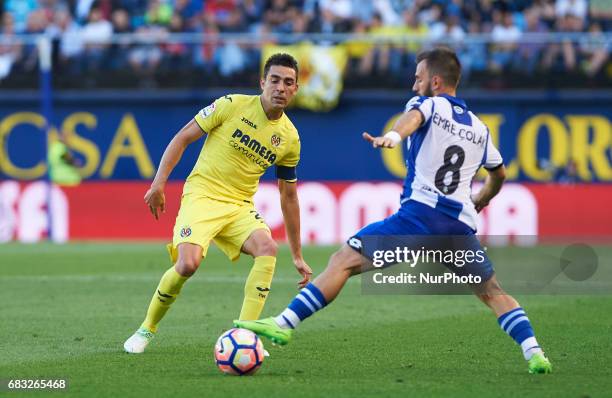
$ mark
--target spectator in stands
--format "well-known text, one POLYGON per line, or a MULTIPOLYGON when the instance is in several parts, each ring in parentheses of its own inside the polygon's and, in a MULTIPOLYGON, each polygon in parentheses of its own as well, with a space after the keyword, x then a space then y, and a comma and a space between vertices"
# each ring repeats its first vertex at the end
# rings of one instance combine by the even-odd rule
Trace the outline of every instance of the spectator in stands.
POLYGON ((243 16, 245 25, 248 26, 248 30, 252 32, 256 32, 260 31, 263 16, 264 12, 264 4, 265 0, 244 0, 239 4, 240 11, 243 16))
MULTIPOLYGON (((576 44, 572 40, 568 38, 559 43, 554 43, 549 45, 545 53, 543 60, 543 65, 545 69, 549 69, 561 71, 574 71, 577 65, 576 54, 576 44), (559 56, 562 56, 563 62, 562 66, 558 66, 558 62, 559 56)), ((557 31, 562 32, 573 33, 580 32, 583 28, 584 23, 583 20, 576 16, 571 14, 567 14, 557 22, 557 31)))
POLYGON ((612 30, 612 8, 610 5, 610 0, 589 0, 589 13, 591 18, 601 24, 603 24, 602 29, 605 31, 612 30))
MULTIPOLYGON (((362 75, 366 73, 368 69, 371 70, 372 66, 371 64, 372 60, 370 59, 366 61, 366 59, 374 46, 369 41, 358 39, 351 39, 344 43, 347 51, 348 58, 348 70, 350 75, 362 75), (369 65, 363 65, 367 62, 371 63, 369 65)), ((366 35, 368 27, 365 21, 357 20, 354 27, 353 33, 357 35, 366 35)))
MULTIPOLYGON (((29 14, 27 20, 25 33, 30 35, 41 34, 45 32, 49 25, 49 21, 47 13, 41 9, 36 9, 29 14)), ((38 67, 38 51, 36 44, 28 43, 23 46, 23 58, 19 65, 25 72, 34 72, 38 67)))
MULTIPOLYGON (((131 68, 138 76, 142 76, 141 85, 144 87, 151 87, 155 86, 155 82, 154 77, 160 66, 164 53, 160 40, 164 38, 169 31, 169 27, 172 21, 173 15, 173 9, 171 4, 167 2, 159 0, 149 0, 144 15, 144 24, 135 27, 134 31, 139 38, 138 43, 132 46, 127 56, 127 60, 131 68)), ((180 26, 182 27, 182 19, 178 16, 180 20, 180 26)))
POLYGON ((61 9, 56 12, 52 24, 47 31, 49 35, 56 37, 59 41, 58 67, 72 74, 76 74, 80 73, 80 60, 83 49, 83 41, 81 37, 81 27, 74 20, 68 9, 61 9))
POLYGON ((203 72, 207 76, 214 72, 215 64, 215 57, 220 41, 218 38, 220 32, 218 26, 211 19, 206 17, 206 14, 203 10, 199 17, 200 22, 197 24, 198 28, 197 31, 206 35, 207 39, 201 41, 194 46, 193 53, 193 63, 198 73, 203 72))
POLYGON ((400 6, 396 9, 393 5, 394 1, 390 0, 372 0, 374 12, 380 15, 382 19, 383 25, 392 26, 401 25, 402 21, 401 15, 404 8, 400 6))
POLYGON ((276 33, 288 33, 292 31, 292 21, 298 13, 298 9, 291 4, 290 4, 289 0, 270 0, 266 6, 263 15, 263 21, 268 26, 270 31, 276 33))
MULTIPOLYGON (((251 73, 258 70, 262 43, 222 42, 222 33, 252 33, 251 38, 263 38, 266 32, 282 34, 275 40, 282 44, 302 41, 308 33, 367 32, 381 41, 377 44, 357 39, 346 42, 350 60, 348 71, 361 77, 376 73, 380 76, 403 77, 413 65, 412 58, 419 46, 405 38, 426 33, 437 43, 450 43, 456 48, 464 66, 464 78, 471 73, 486 72, 486 68, 530 74, 540 66, 544 69, 560 72, 569 71, 588 77, 600 76, 609 64, 609 46, 603 33, 612 28, 612 10, 606 7, 608 0, 286 0, 4 0, 3 29, 5 33, 0 40, 0 73, 33 73, 38 65, 37 50, 33 44, 24 44, 14 55, 7 42, 16 32, 45 33, 59 40, 58 65, 70 67, 62 69, 73 73, 90 68, 109 68, 119 72, 129 64, 135 72, 152 77, 159 66, 188 68, 192 74, 202 67, 209 73, 219 72, 223 76, 234 76, 247 70, 251 73), (204 32, 208 34, 206 42, 198 44, 152 43, 150 37, 165 37, 167 33, 204 32), (523 33, 542 33, 551 31, 569 33, 562 42, 551 44, 522 42, 523 33), (107 41, 113 32, 127 33, 136 30, 142 41, 125 43, 116 37, 111 48, 107 41), (471 34, 490 33, 493 40, 492 46, 472 41, 462 43, 467 28, 471 34), (577 40, 573 33, 584 32, 587 27, 591 35, 577 40), (83 65, 75 61, 80 53, 83 65)), ((317 44, 335 44, 335 38, 317 44)), ((360 83, 367 79, 354 79, 360 83)))
POLYGON ((421 22, 425 24, 431 29, 433 25, 438 23, 442 21, 443 15, 443 10, 440 4, 435 3, 429 7, 420 8, 418 18, 421 22))
POLYGON ((37 0, 5 0, 4 5, 4 11, 10 13, 12 17, 13 22, 13 28, 16 33, 24 33, 26 30, 28 20, 31 13, 35 11, 38 7, 37 0))
POLYGON ((493 43, 491 53, 491 68, 495 71, 499 71, 507 69, 512 63, 514 59, 519 40, 521 36, 521 32, 514 22, 514 18, 511 12, 507 11, 500 14, 499 20, 495 24, 492 29, 491 36, 493 43))
MULTIPOLYGON (((220 32, 241 32, 244 28, 243 18, 237 3, 232 0, 210 0, 206 2, 204 10, 204 19, 212 31, 218 30, 220 32)), ((214 49, 214 62, 215 66, 222 76, 229 76, 244 70, 247 61, 245 52, 239 43, 234 41, 228 40, 219 47, 214 49)))
POLYGON ((145 15, 145 23, 148 25, 165 26, 169 26, 173 13, 173 9, 170 3, 163 2, 160 0, 150 0, 145 15))
POLYGON ((609 58, 610 46, 603 35, 602 29, 600 23, 592 23, 589 27, 589 36, 582 39, 578 47, 580 56, 583 60, 583 67, 584 71, 588 77, 595 77, 603 68, 609 58))
MULTIPOLYGON (((514 66, 519 70, 521 70, 530 74, 535 71, 539 64, 544 50, 546 46, 542 43, 534 42, 522 42, 518 44, 517 56, 514 62, 514 66)), ((548 30, 545 24, 540 19, 540 8, 534 6, 525 10, 523 14, 525 22, 525 27, 524 32, 530 34, 544 33, 548 30)))
MULTIPOLYGON (((403 12, 403 22, 404 24, 402 30, 404 34, 422 39, 425 39, 429 34, 429 30, 428 26, 419 20, 416 13, 413 9, 408 9, 403 12)), ((415 55, 423 48, 423 42, 411 42, 407 45, 406 50, 411 54, 415 55)))
POLYGON ((236 2, 233 0, 209 0, 205 2, 204 13, 204 17, 207 23, 216 25, 220 32, 242 32, 244 27, 243 23, 242 16, 236 2))
MULTIPOLYGON (((486 70, 488 63, 487 43, 476 41, 461 46, 458 55, 460 59, 462 68, 462 81, 468 82, 473 72, 482 72, 486 70)), ((477 22, 473 21, 468 23, 468 34, 481 34, 481 25, 477 22)))
POLYGON ((77 0, 76 2, 75 11, 75 15, 78 21, 82 22, 87 20, 90 13, 95 0, 77 0))
MULTIPOLYGON (((188 64, 187 62, 189 58, 189 48, 187 44, 182 42, 169 42, 162 44, 164 68, 169 71, 177 71, 184 70, 188 64)), ((178 33, 183 32, 185 28, 183 19, 180 14, 175 12, 172 16, 170 21, 169 30, 170 33, 178 33)))
POLYGON ((102 20, 110 21, 113 10, 119 8, 121 5, 120 0, 76 0, 76 5, 75 14, 78 22, 84 22, 88 19, 92 9, 96 8, 100 14, 102 20))
POLYGON ((352 13, 355 24, 354 28, 356 28, 356 25, 361 22, 369 26, 371 20, 374 13, 374 6, 372 0, 352 0, 352 13))
POLYGON ((373 15, 371 24, 368 32, 375 40, 374 44, 363 58, 360 64, 359 72, 361 76, 370 76, 375 70, 378 75, 385 75, 389 68, 389 62, 391 47, 390 41, 397 37, 397 32, 391 27, 383 25, 382 18, 378 13, 373 15))
POLYGON ((416 68, 416 55, 424 45, 418 40, 425 40, 428 36, 429 31, 428 26, 418 21, 416 12, 412 9, 408 9, 403 12, 403 24, 396 27, 391 27, 390 31, 398 39, 396 43, 392 45, 390 59, 390 70, 395 74, 401 77, 414 75, 416 68))
POLYGON ((0 81, 10 74, 14 64, 18 62, 22 55, 22 45, 15 36, 15 26, 13 14, 6 11, 2 16, 2 28, 0 38, 0 81))
POLYGON ((43 10, 44 10, 48 18, 51 22, 54 18, 54 13, 61 11, 69 11, 69 4, 68 0, 38 0, 38 7, 43 10))
MULTIPOLYGON (((112 70, 122 70, 128 66, 128 55, 133 47, 130 39, 122 37, 113 42, 109 51, 109 64, 112 70)), ((113 11, 111 19, 112 19, 113 31, 117 34, 128 34, 133 32, 130 17, 127 10, 122 8, 118 8, 113 11)))
POLYGON ((118 7, 119 8, 125 9, 128 13, 133 19, 131 22, 132 26, 139 25, 143 22, 138 19, 143 17, 146 11, 148 4, 148 0, 119 0, 120 3, 118 7))
POLYGON ((534 0, 533 5, 539 12, 540 19, 546 26, 550 30, 554 29, 557 22, 557 18, 554 4, 554 0, 534 0))
POLYGON ((430 39, 438 44, 449 44, 451 45, 458 44, 465 38, 465 32, 461 26, 459 18, 457 15, 448 15, 441 21, 434 23, 429 30, 430 39))
POLYGON ((352 4, 352 0, 319 0, 319 5, 323 24, 326 25, 325 31, 334 32, 347 32, 351 31, 353 14, 352 4))
POLYGON ((95 7, 91 8, 87 23, 82 27, 81 35, 84 45, 84 49, 82 58, 85 71, 96 71, 100 69, 104 60, 107 50, 111 45, 110 41, 113 33, 113 27, 109 20, 104 19, 101 9, 95 7))
POLYGON ((179 16, 181 20, 181 24, 183 27, 183 31, 193 31, 196 27, 199 20, 198 16, 202 11, 203 2, 199 0, 173 0, 173 12, 179 16))
POLYGON ((586 19, 588 11, 588 5, 586 0, 556 0, 555 7, 555 12, 557 17, 561 18, 569 14, 583 20, 586 19))

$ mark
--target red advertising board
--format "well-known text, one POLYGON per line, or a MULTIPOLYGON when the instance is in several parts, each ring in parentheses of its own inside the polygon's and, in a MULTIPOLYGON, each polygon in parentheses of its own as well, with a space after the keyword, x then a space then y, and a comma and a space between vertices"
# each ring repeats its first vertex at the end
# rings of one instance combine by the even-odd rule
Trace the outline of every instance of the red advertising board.
MULTIPOLYGON (((20 240, 30 243, 45 238, 48 222, 51 221, 54 239, 61 241, 74 240, 169 240, 179 205, 182 183, 170 183, 166 188, 167 210, 158 221, 154 220, 143 200, 148 182, 86 182, 77 187, 54 187, 51 193, 44 182, 32 182, 0 181, 0 241, 20 240), (48 218, 47 202, 53 210, 48 218)), ((606 240, 612 239, 612 213, 608 210, 612 199, 612 186, 605 184, 552 185, 507 183, 501 192, 481 214, 478 232, 484 235, 549 238, 582 236, 606 240)), ((302 182, 298 187, 302 216, 302 236, 304 242, 316 244, 335 244, 342 241, 364 225, 381 219, 395 211, 398 207, 401 184, 387 182, 302 182)), ((271 228, 276 239, 283 240, 285 236, 278 191, 274 184, 262 183, 255 199, 256 206, 271 228)))

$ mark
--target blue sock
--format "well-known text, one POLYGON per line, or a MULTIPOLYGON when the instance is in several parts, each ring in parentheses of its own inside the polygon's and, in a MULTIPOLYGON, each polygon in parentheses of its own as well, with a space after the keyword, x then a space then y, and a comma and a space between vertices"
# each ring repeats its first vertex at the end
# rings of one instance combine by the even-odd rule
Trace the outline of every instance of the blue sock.
POLYGON ((542 353, 542 349, 538 344, 532 327, 528 318, 524 310, 520 306, 508 312, 503 314, 498 318, 498 322, 503 330, 521 346, 525 359, 529 360, 534 353, 542 353))
POLYGON ((294 329, 298 326, 300 322, 326 306, 327 302, 320 290, 313 284, 309 283, 292 301, 289 305, 280 315, 275 318, 276 323, 281 327, 294 329))

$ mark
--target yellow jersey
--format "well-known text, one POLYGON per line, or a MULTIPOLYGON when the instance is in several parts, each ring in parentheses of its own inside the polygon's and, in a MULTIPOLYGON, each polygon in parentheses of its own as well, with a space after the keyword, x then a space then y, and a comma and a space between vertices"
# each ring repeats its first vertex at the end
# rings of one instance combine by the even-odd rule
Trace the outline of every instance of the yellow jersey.
POLYGON ((227 95, 218 99, 197 113, 195 120, 207 137, 198 159, 184 186, 183 194, 194 193, 222 201, 238 203, 252 202, 252 198, 258 187, 260 177, 272 165, 277 166, 277 177, 292 182, 296 181, 295 169, 300 159, 300 142, 298 132, 285 113, 278 120, 269 120, 265 113, 259 96, 237 95, 227 95))

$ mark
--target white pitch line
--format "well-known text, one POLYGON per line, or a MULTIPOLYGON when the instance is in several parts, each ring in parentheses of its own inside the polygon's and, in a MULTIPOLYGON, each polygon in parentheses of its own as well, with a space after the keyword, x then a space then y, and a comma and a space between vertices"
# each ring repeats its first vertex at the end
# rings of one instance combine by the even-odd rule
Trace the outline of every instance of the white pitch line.
MULTIPOLYGON (((0 276, 0 281, 23 282, 129 282, 158 282, 161 276, 161 272, 159 275, 114 274, 88 275, 24 275, 0 276)), ((190 279, 188 283, 238 283, 243 284, 248 276, 213 276, 201 275, 190 279)), ((289 284, 295 284, 302 278, 296 275, 296 278, 284 277, 275 277, 272 283, 289 284)), ((348 283, 354 283, 358 281, 358 278, 352 278, 348 283)))

